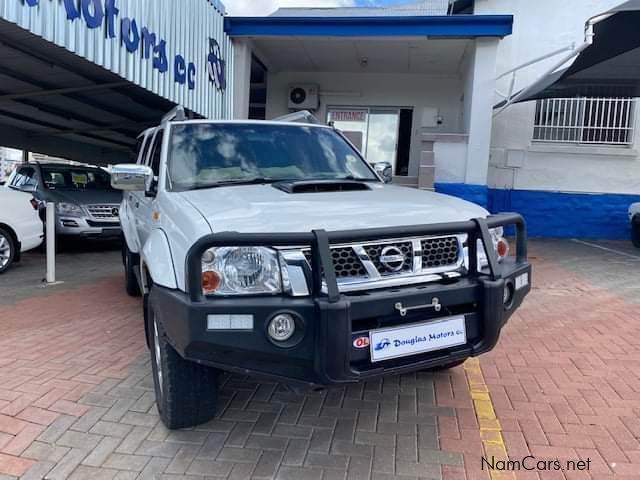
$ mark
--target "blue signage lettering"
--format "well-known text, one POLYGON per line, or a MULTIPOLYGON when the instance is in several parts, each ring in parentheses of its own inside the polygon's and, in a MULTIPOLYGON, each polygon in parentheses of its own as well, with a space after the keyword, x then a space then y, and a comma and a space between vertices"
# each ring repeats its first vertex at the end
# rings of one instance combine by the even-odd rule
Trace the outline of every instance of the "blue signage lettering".
POLYGON ((222 91, 226 90, 226 62, 222 59, 220 45, 214 38, 209 38, 209 44, 210 50, 207 61, 209 77, 211 82, 216 86, 217 90, 222 91))
POLYGON ((122 42, 125 46, 128 52, 132 53, 136 52, 139 47, 140 37, 136 21, 135 19, 130 19, 126 17, 122 19, 121 26, 121 32, 122 42))
POLYGON ((182 85, 186 84, 186 63, 184 58, 180 55, 176 55, 174 62, 174 77, 176 82, 182 85))
POLYGON ((188 68, 188 88, 191 90, 195 89, 195 83, 196 67, 194 63, 189 63, 188 68))
POLYGON ((119 13, 119 9, 115 6, 115 0, 105 0, 105 10, 107 31, 106 33, 108 38, 116 38, 115 25, 115 20, 119 13))
POLYGON ((102 3, 100 0, 82 0, 82 13, 85 19, 88 28, 92 29, 99 28, 102 24, 105 15, 102 3))
POLYGON ((156 45, 157 38, 155 33, 149 31, 147 27, 142 27, 142 55, 144 59, 149 59, 156 45))
POLYGON ((153 58, 153 68, 159 69, 160 73, 165 73, 168 69, 168 60, 166 50, 166 40, 161 40, 157 46, 153 50, 154 55, 153 58))
MULTIPOLYGON (((144 26, 140 29, 135 18, 124 17, 120 22, 120 42, 129 53, 134 53, 141 49, 141 58, 152 60, 152 67, 162 73, 169 71, 169 64, 166 41, 144 26)), ((95 29, 105 25, 105 36, 110 39, 117 38, 116 24, 120 11, 117 7, 116 0, 59 0, 64 4, 67 20, 72 21, 83 18, 89 29, 95 29)), ((209 38, 209 53, 207 57, 207 69, 211 81, 220 92, 226 90, 226 63, 222 57, 220 45, 215 39, 209 38)), ((186 85, 191 90, 195 89, 196 83, 197 68, 194 62, 187 62, 183 55, 177 54, 174 60, 174 81, 181 85, 186 85)), ((38 6, 40 0, 22 0, 23 4, 32 7, 38 6)))
POLYGON ((76 0, 64 0, 64 4, 68 20, 73 21, 81 17, 80 9, 76 0))

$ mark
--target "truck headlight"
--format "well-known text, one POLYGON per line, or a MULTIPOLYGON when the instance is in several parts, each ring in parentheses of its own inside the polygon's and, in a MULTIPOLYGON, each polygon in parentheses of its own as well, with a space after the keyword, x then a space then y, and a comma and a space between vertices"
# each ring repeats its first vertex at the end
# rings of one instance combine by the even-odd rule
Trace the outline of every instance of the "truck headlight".
POLYGON ((202 278, 203 294, 208 295, 244 295, 277 294, 282 292, 282 281, 277 251, 264 247, 218 247, 206 251, 202 258, 202 278))
POLYGON ((83 211, 81 207, 75 204, 67 203, 61 202, 63 203, 57 203, 56 205, 57 213, 65 215, 82 215, 83 211))

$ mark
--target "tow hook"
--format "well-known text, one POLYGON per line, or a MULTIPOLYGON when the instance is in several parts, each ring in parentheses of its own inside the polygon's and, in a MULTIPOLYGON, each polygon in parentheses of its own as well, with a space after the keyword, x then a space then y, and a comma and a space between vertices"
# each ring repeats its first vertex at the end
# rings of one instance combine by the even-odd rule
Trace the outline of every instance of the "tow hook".
POLYGON ((435 310, 435 312, 439 312, 442 310, 442 306, 440 303, 439 298, 434 297, 431 304, 422 305, 410 307, 406 307, 400 302, 395 304, 395 309, 399 311, 401 317, 405 317, 409 311, 425 309, 431 309, 431 308, 435 310))

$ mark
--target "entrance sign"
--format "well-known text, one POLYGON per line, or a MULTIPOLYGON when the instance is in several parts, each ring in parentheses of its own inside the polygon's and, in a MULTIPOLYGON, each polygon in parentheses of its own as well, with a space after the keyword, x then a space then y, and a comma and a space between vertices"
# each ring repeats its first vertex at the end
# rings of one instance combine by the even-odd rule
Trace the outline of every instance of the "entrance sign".
POLYGON ((330 121, 337 122, 366 122, 367 118, 368 110, 334 110, 330 112, 330 121))
POLYGON ((232 114, 232 95, 227 90, 227 59, 232 58, 232 44, 224 30, 224 9, 218 0, 191 0, 187 9, 182 2, 170 0, 0 0, 0 19, 15 23, 24 29, 103 67, 136 84, 206 117, 215 118, 230 118, 232 114))

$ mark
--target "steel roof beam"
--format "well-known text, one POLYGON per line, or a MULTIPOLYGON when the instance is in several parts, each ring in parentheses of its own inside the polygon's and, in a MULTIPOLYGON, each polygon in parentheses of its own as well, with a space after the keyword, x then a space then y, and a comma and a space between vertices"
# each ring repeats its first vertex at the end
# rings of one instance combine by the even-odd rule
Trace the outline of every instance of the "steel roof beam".
MULTIPOLYGON (((87 72, 80 73, 75 69, 73 65, 58 58, 54 60, 39 52, 31 50, 8 38, 4 35, 0 35, 0 45, 16 52, 21 53, 35 59, 49 67, 57 67, 90 82, 97 84, 103 83, 104 79, 97 76, 86 73, 87 72)), ((120 92, 122 96, 127 97, 134 105, 143 109, 152 110, 156 108, 150 108, 148 99, 130 92, 120 92)), ((156 97, 163 101, 172 104, 171 101, 161 97, 156 97)), ((111 72, 108 72, 110 76, 117 77, 117 75, 111 72)), ((160 116, 166 112, 159 108, 161 112, 160 116)), ((137 85, 130 83, 131 87, 137 85)), ((155 96, 155 94, 151 93, 149 94, 155 96)))
MULTIPOLYGON (((0 115, 1 115, 21 121, 25 123, 29 123, 47 128, 59 129, 59 125, 46 121, 35 119, 29 116, 5 110, 0 110, 0 115)), ((104 136, 87 134, 77 133, 79 135, 99 141, 117 145, 121 148, 129 148, 135 144, 135 139, 127 137, 127 140, 115 140, 104 136)), ((33 133, 37 136, 40 132, 33 133)))
POLYGON ((79 87, 75 87, 52 89, 45 89, 13 94, 0 95, 0 102, 19 100, 21 99, 48 96, 53 96, 73 93, 98 91, 131 86, 130 82, 112 82, 110 83, 106 83, 79 87))

